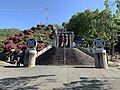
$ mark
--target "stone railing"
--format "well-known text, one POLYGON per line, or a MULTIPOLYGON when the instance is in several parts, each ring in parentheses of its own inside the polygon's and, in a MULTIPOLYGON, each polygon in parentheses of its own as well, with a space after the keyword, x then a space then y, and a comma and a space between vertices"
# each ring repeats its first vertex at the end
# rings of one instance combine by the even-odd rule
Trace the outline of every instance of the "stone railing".
POLYGON ((77 48, 90 56, 94 58, 94 56, 93 52, 87 49, 79 47, 75 47, 77 48))
POLYGON ((37 53, 37 57, 44 53, 53 47, 51 46, 53 45, 50 45, 40 51, 38 52, 37 53))

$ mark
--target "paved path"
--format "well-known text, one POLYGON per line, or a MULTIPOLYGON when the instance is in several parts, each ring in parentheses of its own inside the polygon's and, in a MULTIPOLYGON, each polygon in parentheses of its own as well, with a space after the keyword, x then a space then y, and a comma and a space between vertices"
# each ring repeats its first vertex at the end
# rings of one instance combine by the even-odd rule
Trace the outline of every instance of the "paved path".
POLYGON ((102 69, 90 67, 74 66, 37 66, 32 68, 16 67, 13 66, 3 67, 1 65, 0 70, 0 90, 120 90, 120 70, 115 67, 109 67, 109 69, 102 69))

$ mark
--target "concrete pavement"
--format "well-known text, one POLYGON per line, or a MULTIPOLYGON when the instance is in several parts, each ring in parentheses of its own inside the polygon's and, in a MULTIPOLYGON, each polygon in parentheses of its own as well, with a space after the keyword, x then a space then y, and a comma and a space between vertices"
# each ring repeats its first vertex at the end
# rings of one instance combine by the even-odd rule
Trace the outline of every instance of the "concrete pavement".
POLYGON ((119 68, 113 67, 109 67, 109 69, 105 69, 95 68, 92 66, 38 66, 30 68, 18 67, 13 66, 3 67, 1 65, 0 70, 0 90, 120 90, 120 72, 119 68))

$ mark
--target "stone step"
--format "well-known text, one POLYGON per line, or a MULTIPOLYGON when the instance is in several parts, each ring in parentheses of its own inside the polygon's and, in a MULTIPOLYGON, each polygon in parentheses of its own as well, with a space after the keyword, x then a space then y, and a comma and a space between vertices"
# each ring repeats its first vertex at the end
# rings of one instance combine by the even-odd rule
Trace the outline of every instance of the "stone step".
MULTIPOLYGON (((63 48, 53 48, 49 50, 42 55, 37 58, 37 64, 39 64, 42 65, 40 64, 47 65, 64 65, 64 59, 63 61, 64 56, 64 52, 63 48)), ((94 65, 94 59, 89 56, 83 52, 75 48, 66 48, 66 64, 69 65, 80 65, 89 64, 87 65, 91 64, 90 65, 93 63, 94 65)))

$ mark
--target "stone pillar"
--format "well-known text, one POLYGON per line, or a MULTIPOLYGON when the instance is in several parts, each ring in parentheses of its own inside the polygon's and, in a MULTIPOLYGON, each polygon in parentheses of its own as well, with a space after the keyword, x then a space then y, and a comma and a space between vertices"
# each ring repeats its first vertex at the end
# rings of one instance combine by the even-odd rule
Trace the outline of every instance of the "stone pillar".
POLYGON ((59 45, 59 33, 57 36, 56 42, 56 46, 58 49, 59 45))
POLYGON ((107 59, 106 54, 106 50, 101 50, 103 49, 97 50, 97 48, 94 52, 95 63, 95 67, 102 68, 103 68, 107 69, 108 67, 107 59))
POLYGON ((71 49, 72 45, 72 41, 71 32, 69 35, 69 39, 70 43, 69 41, 70 47, 71 49))
POLYGON ((37 44, 37 43, 36 39, 32 38, 30 40, 29 38, 26 42, 27 50, 26 48, 25 55, 24 66, 27 67, 34 67, 35 65, 37 54, 36 48, 37 44))
POLYGON ((71 35, 72 41, 71 39, 72 43, 72 47, 73 47, 74 37, 74 33, 72 31, 72 37, 71 35))
POLYGON ((24 67, 28 67, 29 57, 29 50, 26 50, 25 53, 24 63, 24 67))
POLYGON ((35 50, 28 50, 30 49, 26 50, 25 55, 24 66, 27 67, 34 67, 35 65, 37 55, 37 51, 35 50))

